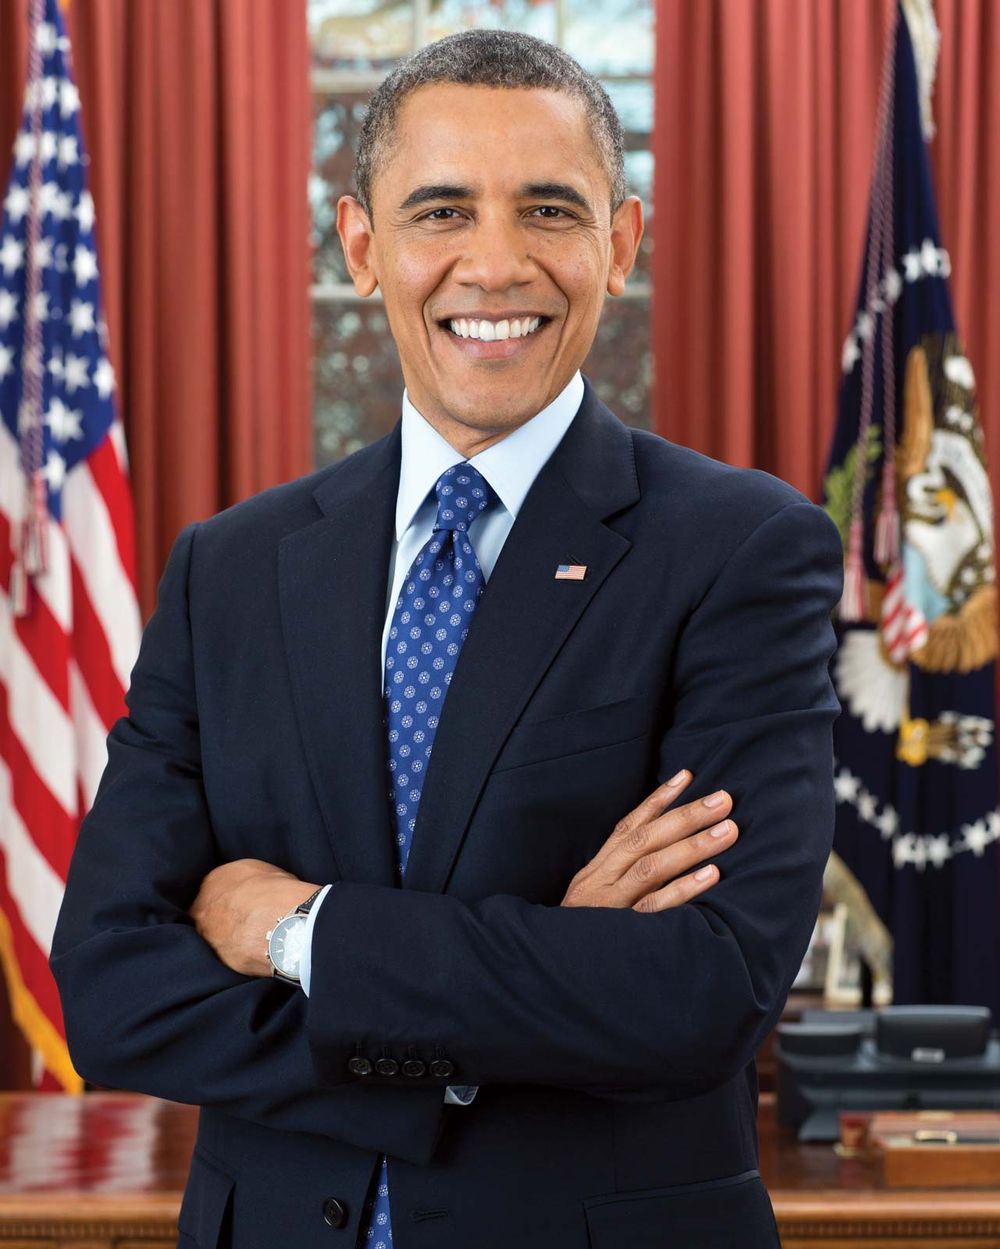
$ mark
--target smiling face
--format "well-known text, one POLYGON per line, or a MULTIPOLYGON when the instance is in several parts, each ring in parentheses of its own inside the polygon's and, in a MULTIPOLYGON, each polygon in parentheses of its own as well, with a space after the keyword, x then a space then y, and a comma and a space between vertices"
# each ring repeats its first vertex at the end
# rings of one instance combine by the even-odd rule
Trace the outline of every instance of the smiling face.
POLYGON ((556 397, 585 359, 596 332, 605 294, 621 295, 643 231, 639 198, 630 195, 611 219, 607 175, 588 127, 584 103, 566 92, 435 83, 415 89, 401 102, 392 146, 373 183, 372 212, 375 228, 356 199, 347 195, 338 202, 338 229, 355 288, 363 296, 380 286, 410 399, 417 409, 457 449, 469 457, 527 421, 556 397))

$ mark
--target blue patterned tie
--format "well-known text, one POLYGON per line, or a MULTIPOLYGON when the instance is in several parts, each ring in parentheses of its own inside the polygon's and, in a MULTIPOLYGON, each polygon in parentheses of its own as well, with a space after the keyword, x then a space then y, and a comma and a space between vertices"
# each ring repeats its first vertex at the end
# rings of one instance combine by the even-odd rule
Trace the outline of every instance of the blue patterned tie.
MULTIPOLYGON (((408 572, 394 610, 386 648, 384 693, 388 739, 389 796, 393 806, 399 875, 404 876, 426 768, 447 689, 485 581, 467 530, 474 520, 497 496, 478 470, 465 461, 445 470, 434 485, 439 507, 433 533, 417 555, 408 572)), ((375 1191, 365 1202, 358 1243, 370 1249, 390 1249, 392 1240, 386 1159, 383 1155, 375 1191)))

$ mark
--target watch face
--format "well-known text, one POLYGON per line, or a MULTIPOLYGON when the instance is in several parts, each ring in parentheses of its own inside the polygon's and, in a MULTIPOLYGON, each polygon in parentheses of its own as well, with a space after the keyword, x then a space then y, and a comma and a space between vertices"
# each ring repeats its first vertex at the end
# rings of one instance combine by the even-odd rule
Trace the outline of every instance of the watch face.
POLYGON ((291 916, 280 921, 272 932, 268 946, 270 958, 277 968, 286 975, 299 977, 301 956, 303 951, 306 925, 306 918, 302 916, 291 916))

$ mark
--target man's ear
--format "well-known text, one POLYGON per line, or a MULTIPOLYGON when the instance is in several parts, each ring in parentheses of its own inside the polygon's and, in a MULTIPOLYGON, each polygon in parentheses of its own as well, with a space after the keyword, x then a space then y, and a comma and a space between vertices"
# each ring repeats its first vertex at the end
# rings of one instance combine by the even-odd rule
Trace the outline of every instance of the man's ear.
POLYGON ((352 196, 340 196, 337 207, 337 227, 347 267, 357 293, 363 297, 369 296, 379 284, 372 263, 371 247, 373 230, 367 214, 358 200, 352 196))
POLYGON ((612 254, 607 283, 607 292, 613 296, 621 296, 624 291, 626 278, 633 268, 644 228, 641 200, 635 195, 626 197, 614 215, 611 227, 611 238, 612 254))

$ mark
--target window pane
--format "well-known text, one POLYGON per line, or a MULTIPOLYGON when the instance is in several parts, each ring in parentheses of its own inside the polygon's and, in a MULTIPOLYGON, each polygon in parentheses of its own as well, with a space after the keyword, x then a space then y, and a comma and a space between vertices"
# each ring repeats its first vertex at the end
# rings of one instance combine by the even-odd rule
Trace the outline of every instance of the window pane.
POLYGON ((653 62, 653 20, 651 0, 566 0, 567 14, 565 49, 594 74, 651 73, 653 62))
POLYGON ((403 381, 395 346, 382 305, 370 300, 314 303, 313 328, 314 354, 314 432, 315 462, 317 467, 333 462, 379 438, 391 428, 400 415, 403 381))
MULTIPOLYGON (((314 355, 315 466, 326 465, 372 442, 390 430, 400 415, 403 381, 397 355, 382 305, 369 301, 330 301, 315 304, 313 321, 314 355)), ((627 424, 649 428, 651 365, 648 328, 648 307, 645 299, 606 299, 597 336, 583 369, 605 403, 627 424)))
POLYGON ((318 283, 349 281, 336 228, 336 205, 341 194, 354 194, 353 167, 358 135, 369 97, 367 92, 341 92, 334 96, 315 97, 313 167, 310 179, 309 192, 312 215, 312 240, 314 248, 314 281, 318 283))
POLYGON ((582 367, 582 371, 594 385, 599 396, 625 424, 650 429, 650 409, 652 382, 652 360, 649 337, 649 308, 646 299, 606 297, 595 341, 582 367))
POLYGON ((428 42, 461 30, 481 27, 519 30, 551 42, 556 38, 556 7, 553 0, 459 0, 431 0, 427 36, 428 42))
POLYGON ((604 81, 603 83, 622 122, 625 145, 625 173, 628 192, 639 196, 642 201, 645 227, 635 270, 629 282, 649 281, 653 230, 653 207, 652 198, 653 176, 653 159, 651 149, 651 137, 653 106, 653 90, 651 80, 642 80, 633 82, 604 81))
POLYGON ((358 71, 387 69, 390 63, 412 50, 413 32, 413 5, 406 0, 308 0, 308 24, 313 53, 313 69, 328 70, 336 69, 358 71))

